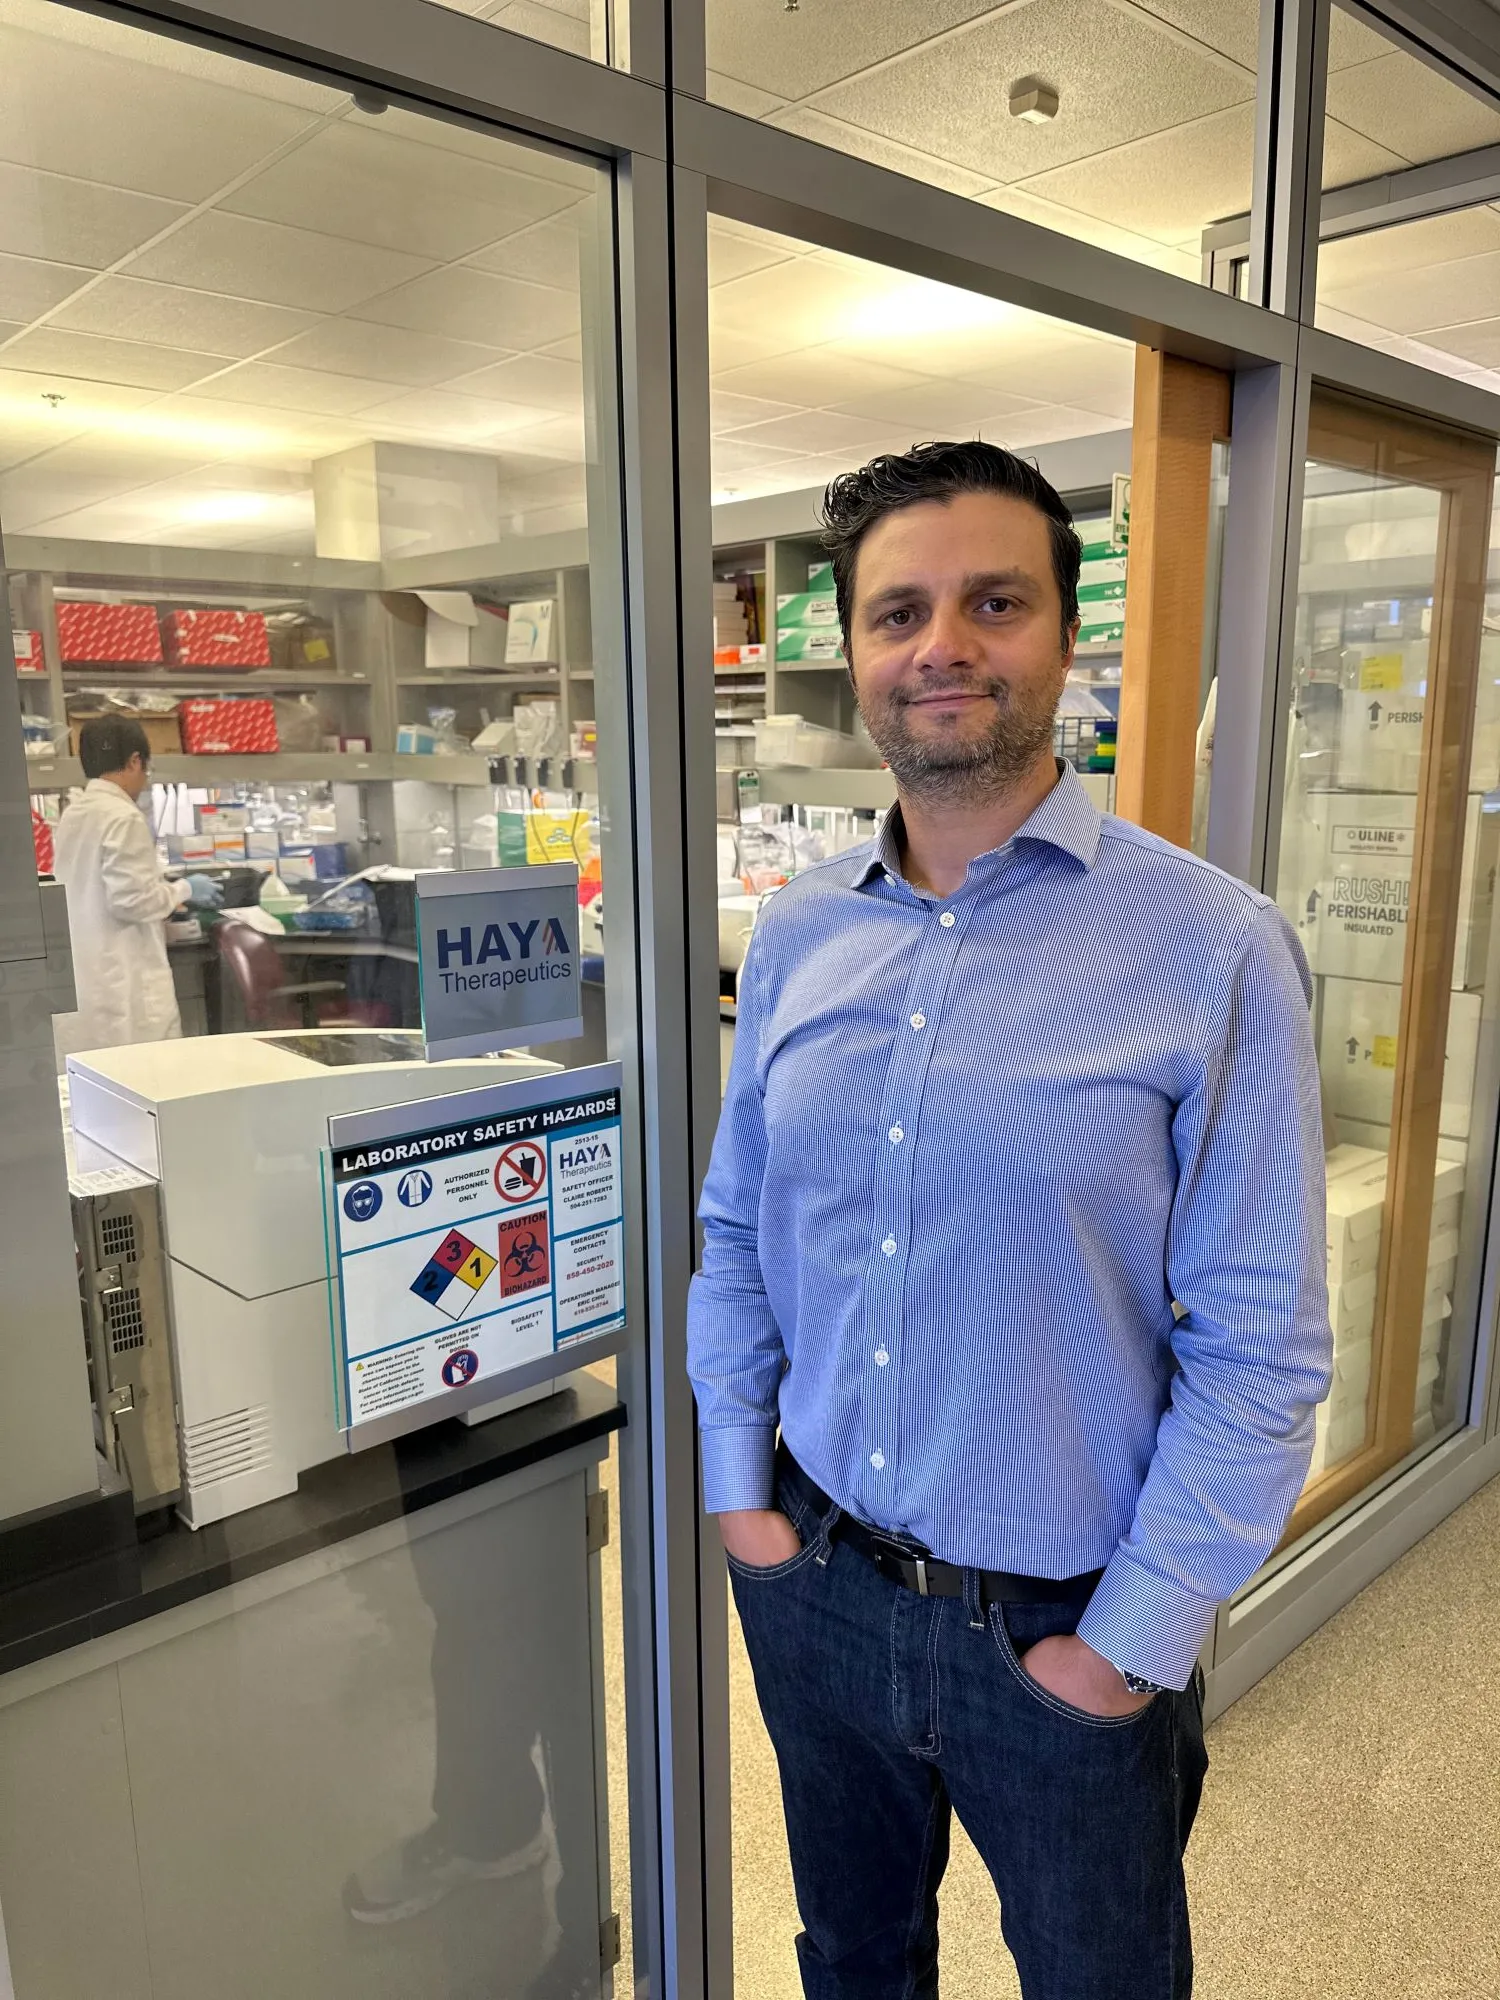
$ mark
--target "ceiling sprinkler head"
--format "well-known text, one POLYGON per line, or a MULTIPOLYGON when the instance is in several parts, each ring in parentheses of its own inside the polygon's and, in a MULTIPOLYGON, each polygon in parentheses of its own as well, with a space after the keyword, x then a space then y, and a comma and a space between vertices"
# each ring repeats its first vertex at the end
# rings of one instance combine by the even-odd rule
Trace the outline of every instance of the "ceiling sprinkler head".
POLYGON ((42 392, 42 400, 55 410, 65 402, 65 396, 59 392, 42 392))
POLYGON ((388 100, 374 91, 362 88, 351 92, 352 100, 356 109, 368 115, 383 115, 389 108, 388 100))
POLYGON ((784 11, 791 13, 800 11, 800 0, 784 0, 784 11))
POLYGON ((1009 94, 1009 110, 1011 115, 1027 122, 1040 123, 1048 122, 1057 116, 1059 105, 1059 96, 1056 90, 1035 77, 1027 77, 1013 84, 1009 94))

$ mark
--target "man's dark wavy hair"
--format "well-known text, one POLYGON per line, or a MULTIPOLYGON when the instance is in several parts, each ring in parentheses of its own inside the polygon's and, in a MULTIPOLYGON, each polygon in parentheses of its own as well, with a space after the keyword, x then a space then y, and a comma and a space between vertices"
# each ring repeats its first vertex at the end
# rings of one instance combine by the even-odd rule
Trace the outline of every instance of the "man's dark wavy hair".
POLYGON ((839 475, 826 488, 822 510, 822 544, 831 559, 846 658, 850 657, 850 628, 855 570, 860 544, 873 526, 891 513, 920 502, 946 502, 963 493, 992 493, 1017 498, 1035 507, 1047 521, 1054 570, 1059 590, 1064 645, 1077 614, 1081 545, 1065 502, 1034 465, 998 445, 975 441, 922 443, 901 454, 881 454, 854 472, 839 475))

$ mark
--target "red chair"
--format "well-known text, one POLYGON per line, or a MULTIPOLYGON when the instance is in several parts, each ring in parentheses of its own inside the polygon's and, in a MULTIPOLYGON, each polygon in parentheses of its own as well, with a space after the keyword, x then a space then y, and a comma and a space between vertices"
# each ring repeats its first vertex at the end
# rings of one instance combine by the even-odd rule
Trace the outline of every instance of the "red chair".
POLYGON ((319 980, 296 983, 287 982, 282 956, 272 938, 243 922, 224 920, 215 925, 214 936, 221 976, 227 973, 238 993, 248 1025, 252 1028, 276 1029, 358 1025, 352 1017, 341 1010, 337 1016, 319 1014, 318 1001, 323 996, 347 997, 343 980, 319 980))

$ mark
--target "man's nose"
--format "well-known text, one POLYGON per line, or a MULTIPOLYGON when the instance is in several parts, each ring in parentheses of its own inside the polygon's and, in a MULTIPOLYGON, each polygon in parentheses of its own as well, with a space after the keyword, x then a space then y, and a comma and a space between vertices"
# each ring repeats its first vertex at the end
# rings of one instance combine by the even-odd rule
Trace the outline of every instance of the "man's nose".
POLYGON ((916 667, 938 670, 971 664, 971 646, 967 623, 958 607, 938 605, 934 608, 915 658, 916 667))

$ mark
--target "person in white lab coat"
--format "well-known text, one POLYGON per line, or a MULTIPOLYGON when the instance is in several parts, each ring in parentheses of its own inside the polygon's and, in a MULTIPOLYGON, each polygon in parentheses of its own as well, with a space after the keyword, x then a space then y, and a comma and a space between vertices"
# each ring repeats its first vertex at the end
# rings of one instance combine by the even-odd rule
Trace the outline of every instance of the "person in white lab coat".
POLYGON ((209 879, 169 882, 162 873, 149 826, 137 802, 149 784, 149 745, 142 725, 127 718, 102 717, 83 724, 78 751, 88 783, 64 811, 55 834, 55 873, 66 889, 78 1011, 53 1019, 59 1066, 68 1053, 181 1036, 182 1029, 166 947, 164 921, 189 901, 217 899, 217 888, 209 879))

